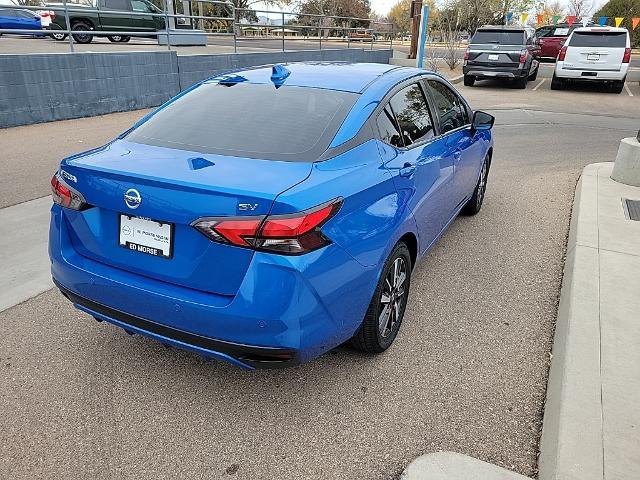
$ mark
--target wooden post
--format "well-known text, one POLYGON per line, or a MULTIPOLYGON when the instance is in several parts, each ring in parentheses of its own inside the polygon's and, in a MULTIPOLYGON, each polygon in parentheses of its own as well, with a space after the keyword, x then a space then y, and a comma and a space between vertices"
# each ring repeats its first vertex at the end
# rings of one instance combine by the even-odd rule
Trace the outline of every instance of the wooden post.
POLYGON ((408 57, 410 59, 416 59, 417 54, 418 40, 421 17, 422 4, 422 0, 413 0, 411 3, 410 15, 412 20, 411 27, 411 40, 410 49, 408 57))

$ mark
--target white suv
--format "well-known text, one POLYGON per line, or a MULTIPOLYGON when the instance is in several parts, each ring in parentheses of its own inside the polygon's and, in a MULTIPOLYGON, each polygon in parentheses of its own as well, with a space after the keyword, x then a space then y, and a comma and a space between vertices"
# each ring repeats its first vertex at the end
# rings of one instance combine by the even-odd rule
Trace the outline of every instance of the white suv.
POLYGON ((568 79, 610 82, 614 91, 618 93, 622 92, 631 56, 630 39, 628 29, 609 27, 586 27, 575 29, 569 36, 559 53, 550 89, 562 89, 568 79))

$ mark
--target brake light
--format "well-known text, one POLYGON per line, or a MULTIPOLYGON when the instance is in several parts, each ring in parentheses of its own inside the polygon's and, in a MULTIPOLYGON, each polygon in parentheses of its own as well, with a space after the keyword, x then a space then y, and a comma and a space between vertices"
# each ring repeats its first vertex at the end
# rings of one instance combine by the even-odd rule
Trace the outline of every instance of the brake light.
POLYGON ((528 50, 522 50, 521 53, 519 60, 520 63, 524 63, 526 60, 528 56, 528 50))
POLYGON ((624 54, 623 56, 622 63, 630 63, 631 53, 631 48, 625 48, 624 54))
POLYGON ((465 51, 463 58, 464 61, 467 61, 469 58, 470 50, 468 46, 467 49, 465 51))
POLYGON ((320 231, 320 227, 338 212, 342 203, 342 199, 336 199, 308 210, 294 214, 262 216, 203 218, 195 221, 192 225, 211 240, 222 243, 226 243, 241 247, 292 255, 298 255, 315 250, 331 243, 329 239, 320 231))
POLYGON ((564 46, 560 49, 557 60, 560 61, 564 61, 565 59, 566 54, 567 50, 567 46, 564 46))
POLYGON ((53 201, 61 206, 75 210, 82 210, 88 206, 83 196, 78 192, 69 186, 62 178, 59 172, 56 172, 51 180, 51 184, 53 201))

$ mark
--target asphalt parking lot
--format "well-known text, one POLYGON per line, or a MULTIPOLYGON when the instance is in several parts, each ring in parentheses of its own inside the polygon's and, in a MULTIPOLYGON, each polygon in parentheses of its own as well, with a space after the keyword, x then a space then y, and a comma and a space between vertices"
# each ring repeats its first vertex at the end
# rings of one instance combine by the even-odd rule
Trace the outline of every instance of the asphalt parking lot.
MULTIPOLYGON (((246 372, 183 352, 164 349, 160 344, 95 321, 74 308, 54 289, 0 313, 4 333, 0 338, 0 432, 0 478, 161 478, 396 479, 407 463, 420 454, 441 450, 455 450, 533 477, 535 473, 547 373, 573 194, 578 174, 586 164, 614 159, 620 137, 634 135, 639 126, 640 86, 628 84, 630 94, 613 94, 589 88, 555 92, 541 79, 520 91, 487 80, 474 87, 457 86, 473 105, 496 115, 495 151, 485 204, 479 216, 457 219, 414 273, 411 296, 402 329, 392 349, 372 358, 341 347, 311 363, 288 370, 246 372)), ((62 155, 97 145, 126 128, 145 112, 128 113, 15 128, 1 132, 0 207, 47 195, 49 177, 62 155)))

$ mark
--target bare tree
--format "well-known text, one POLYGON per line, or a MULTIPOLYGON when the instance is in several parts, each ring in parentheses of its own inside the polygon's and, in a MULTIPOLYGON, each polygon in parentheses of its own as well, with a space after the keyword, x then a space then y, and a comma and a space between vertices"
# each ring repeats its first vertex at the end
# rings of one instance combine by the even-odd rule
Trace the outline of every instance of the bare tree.
POLYGON ((568 9, 569 15, 573 15, 579 18, 584 17, 589 15, 592 10, 593 6, 593 0, 568 0, 568 9))

